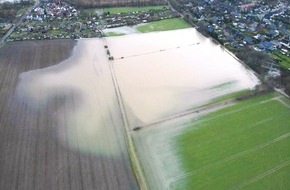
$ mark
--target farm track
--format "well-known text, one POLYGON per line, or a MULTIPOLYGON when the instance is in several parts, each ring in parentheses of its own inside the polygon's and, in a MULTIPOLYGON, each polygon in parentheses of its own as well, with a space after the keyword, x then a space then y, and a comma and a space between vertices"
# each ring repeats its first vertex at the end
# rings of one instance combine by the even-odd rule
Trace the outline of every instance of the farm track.
MULTIPOLYGON (((173 120, 180 118, 182 118, 186 116, 196 115, 200 115, 202 111, 202 113, 207 113, 212 111, 215 110, 222 108, 226 106, 232 105, 237 101, 235 100, 226 100, 226 101, 208 106, 199 108, 189 111, 182 112, 167 118, 162 119, 157 121, 151 122, 153 123, 146 124, 142 126, 137 126, 140 128, 150 127, 155 126, 168 121, 173 120)), ((178 128, 174 128, 171 130, 179 130, 178 128)))
MULTIPOLYGON (((68 58, 75 43, 74 41, 66 40, 52 41, 24 42, 11 43, 6 45, 0 49, 0 88, 0 152, 0 189, 15 190, 19 189, 23 190, 44 189, 58 190, 103 189, 123 189, 125 190, 138 188, 130 163, 129 155, 126 151, 123 126, 118 123, 121 118, 120 113, 116 116, 116 111, 111 111, 112 124, 105 124, 113 133, 106 142, 103 138, 97 139, 98 143, 102 145, 106 148, 106 155, 114 155, 110 147, 110 143, 117 143, 121 153, 118 157, 101 155, 97 155, 93 152, 94 148, 93 145, 87 144, 90 150, 86 152, 80 151, 81 147, 73 149, 68 148, 70 139, 72 135, 69 130, 70 124, 66 118, 72 113, 76 112, 78 101, 78 94, 73 90, 69 90, 65 93, 51 99, 48 105, 39 110, 32 109, 24 103, 16 99, 14 91, 17 85, 19 73, 45 68, 60 62, 68 58), (61 143, 57 136, 58 126, 63 126, 61 129, 64 135, 61 143), (54 117, 56 113, 63 119, 57 120, 54 117)), ((117 108, 117 100, 112 100, 114 103, 110 109, 117 108)), ((108 69, 108 66, 101 65, 101 69, 108 69)), ((78 138, 75 143, 78 144, 78 138)))
MULTIPOLYGON (((125 129, 126 137, 126 143, 128 151, 128 153, 130 156, 132 166, 139 185, 140 189, 144 190, 148 189, 147 185, 141 165, 141 164, 136 152, 136 147, 134 146, 133 139, 131 135, 130 125, 124 104, 121 91, 119 85, 114 66, 114 61, 110 60, 109 60, 108 64, 109 62, 110 71, 111 75, 118 103, 122 117, 122 121, 125 129)), ((104 45, 108 47, 108 42, 106 38, 102 38, 104 45)), ((103 37, 105 35, 101 29, 100 31, 103 37)), ((107 55, 108 60, 109 59, 110 55, 107 55)))

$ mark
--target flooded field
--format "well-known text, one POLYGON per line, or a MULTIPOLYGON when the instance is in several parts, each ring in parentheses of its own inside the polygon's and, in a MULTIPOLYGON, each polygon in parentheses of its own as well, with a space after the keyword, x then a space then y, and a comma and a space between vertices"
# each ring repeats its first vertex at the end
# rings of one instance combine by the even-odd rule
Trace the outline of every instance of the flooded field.
POLYGON ((256 97, 217 109, 212 109, 211 113, 207 112, 203 112, 195 113, 157 124, 137 131, 133 134, 138 151, 141 156, 147 181, 150 185, 151 189, 185 190, 194 188, 195 189, 258 189, 270 187, 280 187, 277 189, 288 189, 289 185, 288 178, 289 180, 290 160, 289 162, 290 129, 289 125, 290 103, 289 99, 275 93, 268 94, 256 97))
POLYGON ((5 171, 0 179, 0 189, 138 189, 127 148, 124 125, 128 124, 130 128, 149 126, 138 131, 130 131, 135 141, 149 187, 155 189, 163 189, 167 186, 166 179, 172 177, 180 168, 179 164, 163 165, 157 153, 171 155, 172 136, 177 126, 182 126, 187 120, 177 117, 211 101, 215 98, 241 90, 254 88, 260 81, 237 61, 221 48, 202 36, 193 29, 185 29, 166 32, 139 34, 102 39, 80 39, 72 52, 75 41, 58 41, 22 42, 9 44, 0 49, 1 85, 1 106, 0 171, 5 171), (155 123, 174 117, 170 121, 159 124, 155 123), (114 56, 114 61, 108 61, 108 56, 114 56))
POLYGON ((127 109, 131 114, 131 126, 142 126, 191 109, 201 105, 219 96, 244 89, 253 88, 258 82, 257 78, 250 72, 244 68, 244 66, 231 56, 219 46, 215 45, 211 40, 202 36, 193 29, 185 29, 165 32, 142 34, 135 34, 108 39, 111 53, 115 59, 114 63, 120 87, 127 109))
POLYGON ((0 51, 1 84, 0 141, 0 169, 1 173, 0 182, 0 189, 22 189, 26 190, 37 189, 77 189, 139 189, 131 166, 124 135, 124 128, 119 106, 117 100, 105 51, 101 40, 79 40, 72 53, 72 48, 76 42, 70 41, 56 41, 26 42, 12 43, 4 46, 0 51))
POLYGON ((141 130, 132 130, 132 135, 136 145, 138 154, 140 156, 146 179, 149 185, 150 189, 170 189, 170 180, 175 178, 178 175, 182 175, 182 166, 179 162, 178 154, 174 154, 175 149, 174 144, 175 137, 190 123, 200 116, 224 106, 212 107, 204 110, 200 110, 193 114, 186 115, 187 113, 199 108, 219 97, 247 89, 253 89, 259 82, 255 75, 248 70, 238 61, 219 46, 215 44, 209 39, 202 36, 193 29, 178 30, 165 32, 142 34, 135 34, 107 39, 111 54, 114 56, 114 66, 120 89, 127 113, 130 126, 133 129, 139 128, 141 130))

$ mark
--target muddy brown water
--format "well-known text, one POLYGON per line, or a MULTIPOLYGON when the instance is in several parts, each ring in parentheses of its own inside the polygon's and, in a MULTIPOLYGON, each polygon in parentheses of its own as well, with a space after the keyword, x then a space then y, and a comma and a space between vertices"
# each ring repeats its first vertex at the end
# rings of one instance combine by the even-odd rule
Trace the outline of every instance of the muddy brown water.
POLYGON ((77 189, 125 189, 139 189, 131 165, 125 142, 123 125, 107 63, 104 59, 105 55, 102 44, 94 40, 83 40, 78 43, 73 52, 74 41, 51 41, 11 43, 0 49, 1 84, 0 141, 0 189, 22 189, 26 190, 39 189, 77 189))
POLYGON ((107 53, 103 45, 108 45, 110 53, 114 58, 113 64, 130 126, 133 127, 154 122, 200 105, 218 96, 243 89, 253 88, 258 83, 258 79, 237 61, 221 48, 202 36, 193 29, 187 29, 174 31, 132 35, 103 39, 80 39, 72 52, 72 48, 76 43, 72 41, 48 41, 11 43, 0 49, 1 92, 0 163, 0 189, 138 189, 137 183, 130 162, 125 139, 125 131, 119 104, 108 63, 107 53), (218 87, 228 83, 232 84, 224 88, 218 87))
POLYGON ((252 88, 259 83, 258 79, 238 61, 220 47, 215 44, 210 40, 201 35, 194 29, 185 29, 173 31, 151 33, 145 34, 134 34, 120 37, 108 38, 111 53, 115 59, 114 63, 121 91, 125 102, 128 108, 133 114, 132 118, 138 118, 138 122, 132 120, 130 125, 137 126, 150 123, 193 108, 213 99, 213 98, 244 89, 248 89, 252 88), (231 83, 225 88, 216 88, 228 83, 231 83))

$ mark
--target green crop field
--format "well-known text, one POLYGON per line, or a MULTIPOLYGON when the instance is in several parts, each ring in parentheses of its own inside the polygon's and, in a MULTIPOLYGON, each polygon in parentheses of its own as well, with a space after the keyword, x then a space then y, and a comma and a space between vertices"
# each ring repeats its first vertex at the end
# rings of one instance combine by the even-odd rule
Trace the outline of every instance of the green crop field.
POLYGON ((169 30, 182 29, 191 27, 191 25, 187 23, 187 22, 180 18, 171 18, 173 19, 168 19, 152 22, 151 22, 147 24, 142 25, 138 27, 137 28, 138 31, 143 33, 157 31, 165 31, 169 30))
POLYGON ((137 12, 143 11, 156 10, 160 10, 166 8, 167 10, 168 6, 166 5, 161 6, 163 5, 159 6, 148 6, 132 7, 116 7, 106 8, 102 10, 105 12, 110 12, 110 14, 124 13, 137 12))
POLYGON ((182 171, 177 173, 169 178, 167 178, 167 184, 169 189, 255 189, 290 189, 290 105, 290 101, 284 97, 273 93, 253 98, 222 109, 197 119, 187 128, 183 129, 179 135, 175 136, 174 153, 178 158, 177 160, 163 159, 170 166, 170 162, 179 163, 182 171))
POLYGON ((285 68, 288 69, 290 68, 290 58, 288 56, 284 55, 279 52, 276 51, 276 52, 271 53, 270 55, 274 58, 280 61, 280 65, 285 68))
POLYGON ((114 32, 108 32, 106 33, 105 34, 106 37, 121 36, 126 34, 114 32))

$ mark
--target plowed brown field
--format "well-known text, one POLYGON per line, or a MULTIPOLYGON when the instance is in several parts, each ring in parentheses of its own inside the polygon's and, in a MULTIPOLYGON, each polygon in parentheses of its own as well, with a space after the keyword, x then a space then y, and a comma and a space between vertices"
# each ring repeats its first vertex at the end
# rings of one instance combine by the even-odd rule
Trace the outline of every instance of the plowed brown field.
MULTIPOLYGON (((126 190, 138 188, 130 163, 124 136, 124 131, 120 114, 115 95, 110 96, 109 103, 102 99, 98 103, 103 107, 110 105, 106 108, 109 114, 103 124, 104 130, 94 131, 94 127, 87 129, 88 122, 79 123, 81 119, 92 118, 102 118, 102 110, 90 114, 81 110, 82 105, 87 105, 82 91, 68 87, 50 88, 43 83, 41 76, 49 73, 55 80, 66 68, 52 66, 68 58, 74 46, 75 41, 58 41, 20 42, 7 44, 0 49, 0 172, 0 190, 40 190, 64 190, 121 189, 126 190), (53 69, 43 71, 43 68, 52 67, 53 69), (93 135, 86 139, 88 133, 93 135), (94 147, 104 147, 101 150, 94 147), (79 115, 85 113, 86 116, 79 115)), ((99 71, 96 81, 102 79, 102 73, 107 76, 110 71, 106 63, 99 63, 99 71)), ((113 86, 112 81, 106 80, 103 84, 112 92, 113 86)), ((57 81, 44 81, 61 85, 61 80, 57 81)), ((78 57, 77 61, 86 63, 78 57)), ((98 100, 99 95, 92 96, 98 100)), ((78 77, 82 77, 80 69, 78 77)), ((72 84, 75 76, 71 76, 72 84)), ((69 70, 74 66, 67 66, 69 70)), ((83 75, 88 76, 89 72, 83 75)), ((92 86, 95 81, 91 81, 92 86)))

